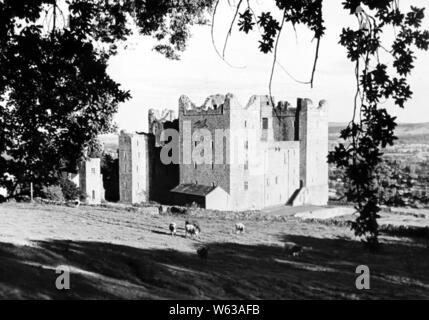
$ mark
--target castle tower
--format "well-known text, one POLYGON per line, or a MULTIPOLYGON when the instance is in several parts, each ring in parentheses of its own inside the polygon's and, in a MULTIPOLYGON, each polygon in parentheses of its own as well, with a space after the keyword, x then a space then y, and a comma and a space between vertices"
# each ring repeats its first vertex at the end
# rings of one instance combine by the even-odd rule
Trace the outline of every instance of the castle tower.
POLYGON ((101 162, 100 158, 92 158, 85 161, 82 161, 79 165, 79 173, 77 177, 79 177, 79 183, 76 183, 82 191, 86 193, 87 197, 87 203, 94 205, 99 205, 104 198, 103 177, 101 174, 101 162))
POLYGON ((288 110, 286 103, 273 113, 272 99, 267 96, 253 96, 245 107, 241 106, 237 99, 232 94, 211 96, 207 99, 203 106, 198 107, 183 95, 179 102, 180 146, 180 185, 173 189, 177 203, 188 204, 194 202, 207 208, 222 210, 256 210, 272 206, 285 205, 299 188, 299 151, 300 143, 295 138, 295 109, 288 110), (196 155, 205 161, 198 163, 192 155, 196 155), (208 163, 202 155, 211 154, 208 163), (201 137, 200 133, 204 132, 209 141, 201 137), (280 118, 276 117, 281 110, 280 118))
POLYGON ((120 201, 127 203, 141 203, 149 200, 149 173, 148 162, 149 140, 147 134, 129 134, 123 131, 121 131, 119 143, 119 159, 120 201))
POLYGON ((328 165, 327 161, 328 151, 328 107, 326 101, 322 100, 318 106, 314 106, 311 100, 307 99, 298 99, 299 125, 300 155, 300 179, 302 188, 306 188, 307 196, 304 202, 308 204, 319 205, 326 205, 328 201, 328 165))

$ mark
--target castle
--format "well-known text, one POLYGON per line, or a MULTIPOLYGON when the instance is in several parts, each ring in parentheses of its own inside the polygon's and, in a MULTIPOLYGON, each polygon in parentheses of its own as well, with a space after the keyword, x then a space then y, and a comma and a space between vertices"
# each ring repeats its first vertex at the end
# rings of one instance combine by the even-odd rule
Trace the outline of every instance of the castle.
POLYGON ((172 110, 160 114, 153 110, 149 110, 149 133, 141 133, 129 134, 121 131, 119 153, 120 187, 120 198, 122 202, 138 203, 153 200, 158 202, 179 205, 196 204, 207 209, 240 211, 245 210, 255 210, 282 205, 296 206, 305 204, 326 205, 328 200, 328 112, 325 100, 314 106, 310 99, 298 99, 297 106, 293 108, 288 102, 280 102, 276 105, 270 96, 253 96, 244 108, 232 94, 210 96, 202 106, 197 106, 185 96, 180 97, 178 120, 172 110))

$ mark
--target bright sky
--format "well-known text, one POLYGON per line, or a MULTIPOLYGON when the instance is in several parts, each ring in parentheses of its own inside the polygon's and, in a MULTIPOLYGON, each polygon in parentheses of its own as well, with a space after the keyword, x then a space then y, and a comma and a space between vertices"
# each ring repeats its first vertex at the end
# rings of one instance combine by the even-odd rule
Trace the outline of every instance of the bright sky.
MULTIPOLYGON (((126 103, 121 105, 116 119, 120 128, 130 131, 142 131, 147 129, 147 113, 150 108, 162 109, 166 108, 177 110, 179 97, 183 94, 187 95, 198 105, 202 104, 207 96, 218 93, 225 94, 230 92, 236 95, 244 106, 253 94, 268 94, 268 87, 273 58, 272 54, 264 55, 258 51, 259 31, 247 36, 235 27, 227 49, 227 59, 230 64, 245 68, 232 68, 217 55, 211 40, 210 27, 195 26, 192 30, 193 35, 189 42, 187 50, 182 54, 180 61, 170 61, 152 50, 155 41, 148 37, 134 36, 128 42, 126 47, 110 61, 109 74, 126 89, 131 91, 132 99, 126 103)), ((324 1, 324 13, 327 30, 321 44, 319 59, 314 88, 295 81, 277 65, 272 89, 276 100, 287 100, 295 105, 297 97, 309 97, 316 103, 323 98, 329 100, 330 122, 342 122, 351 120, 353 101, 356 88, 354 74, 354 66, 346 58, 346 51, 338 42, 342 28, 347 26, 356 27, 356 18, 341 8, 341 0, 324 1)), ((291 25, 287 25, 283 31, 279 46, 278 62, 297 80, 309 81, 313 64, 316 42, 311 42, 312 34, 304 27, 298 27, 296 35, 291 25)), ((426 96, 429 89, 429 52, 419 52, 417 63, 410 80, 414 96, 403 111, 396 107, 389 107, 388 101, 383 105, 397 115, 399 122, 429 122, 429 111, 426 96)), ((234 12, 227 4, 227 0, 222 0, 215 23, 215 41, 220 52, 234 12)), ((429 7, 429 0, 401 0, 402 9, 408 9, 410 4, 429 7)), ((270 9, 261 0, 253 0, 256 10, 270 9)), ((429 18, 425 18, 424 24, 429 30, 429 18)), ((390 59, 387 55, 382 59, 390 59)), ((428 8, 425 15, 429 15, 428 8)))

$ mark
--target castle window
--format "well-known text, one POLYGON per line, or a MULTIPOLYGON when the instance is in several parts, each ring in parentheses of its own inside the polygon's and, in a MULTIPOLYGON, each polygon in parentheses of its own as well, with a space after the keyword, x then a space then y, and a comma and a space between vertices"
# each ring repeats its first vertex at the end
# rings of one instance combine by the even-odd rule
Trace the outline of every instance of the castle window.
POLYGON ((94 174, 96 173, 96 169, 95 168, 91 168, 91 173, 94 174))
POLYGON ((247 128, 247 121, 244 122, 244 127, 247 128))
POLYGON ((246 150, 249 149, 249 142, 247 141, 245 141, 245 148, 246 150))
POLYGON ((249 168, 249 163, 247 159, 244 165, 244 170, 248 170, 249 168))
POLYGON ((268 118, 263 118, 262 121, 262 128, 263 130, 267 130, 269 125, 268 122, 268 118))
POLYGON ((212 186, 215 187, 216 187, 216 182, 212 182, 212 186))
POLYGON ((278 177, 276 177, 275 180, 275 184, 278 184, 278 177))
POLYGON ((95 200, 95 190, 92 190, 92 200, 95 200))
POLYGON ((248 185, 248 181, 245 181, 244 184, 244 190, 248 190, 249 186, 248 185))
POLYGON ((194 162, 194 169, 197 169, 197 164, 198 163, 194 162))

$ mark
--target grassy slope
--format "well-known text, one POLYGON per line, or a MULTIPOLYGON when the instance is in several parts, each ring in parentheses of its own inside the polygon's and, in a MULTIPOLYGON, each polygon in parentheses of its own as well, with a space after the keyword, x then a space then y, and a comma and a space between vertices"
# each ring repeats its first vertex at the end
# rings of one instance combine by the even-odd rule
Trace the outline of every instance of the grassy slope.
POLYGON ((185 239, 183 235, 183 217, 161 216, 147 216, 140 213, 92 208, 73 209, 69 208, 22 205, 0 206, 0 298, 141 298, 156 299, 160 298, 209 299, 214 298, 237 299, 357 298, 429 298, 429 252, 427 244, 396 239, 383 239, 385 244, 382 252, 374 254, 365 251, 346 228, 300 221, 290 216, 284 218, 283 222, 261 219, 244 221, 248 231, 243 235, 233 234, 234 217, 227 220, 211 215, 198 218, 203 230, 200 240, 185 239), (71 277, 72 290, 65 292, 56 290, 54 285, 56 276, 54 270, 60 263, 74 267, 71 277), (356 266, 362 264, 369 265, 372 274, 370 291, 362 292, 355 289, 356 266), (295 258, 285 255, 282 248, 285 241, 291 241, 305 247, 304 255, 295 258), (209 261, 200 261, 194 251, 202 242, 210 247, 209 261), (175 239, 168 235, 167 226, 172 221, 179 223, 179 234, 175 239))

